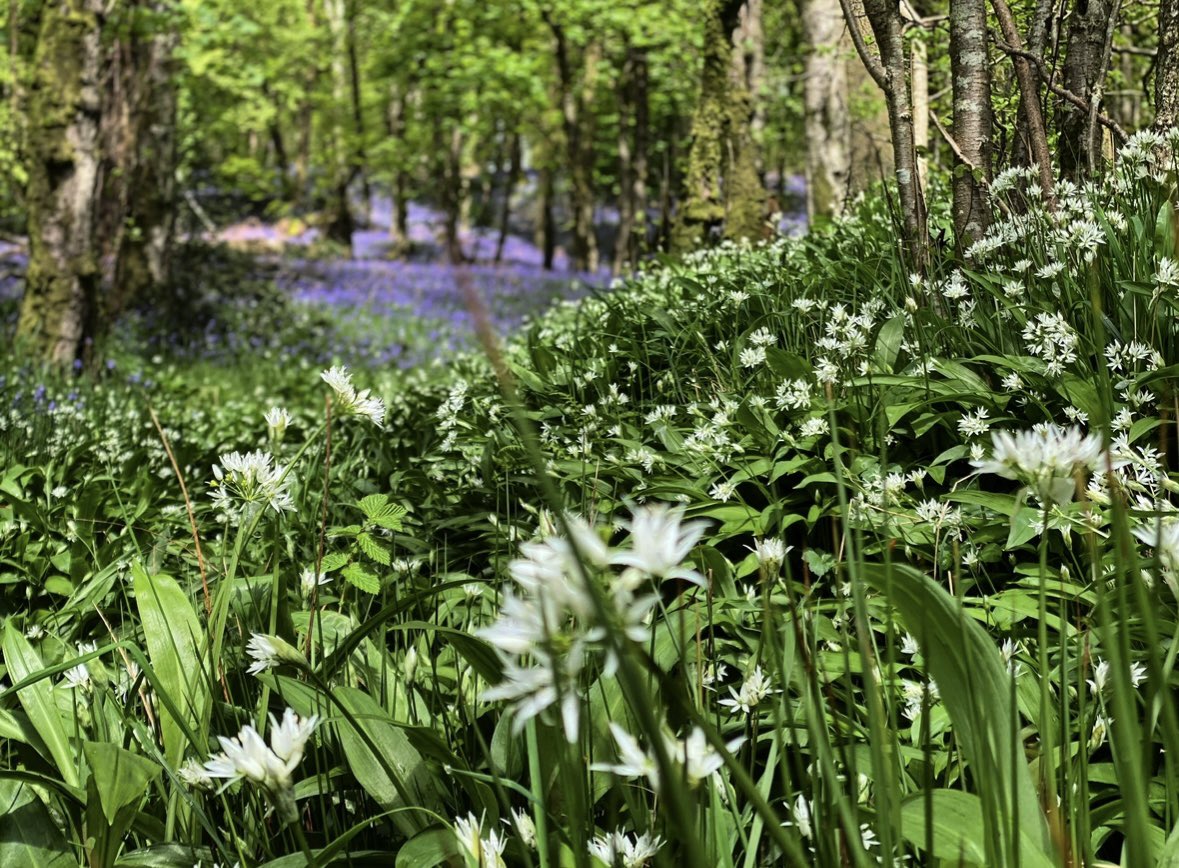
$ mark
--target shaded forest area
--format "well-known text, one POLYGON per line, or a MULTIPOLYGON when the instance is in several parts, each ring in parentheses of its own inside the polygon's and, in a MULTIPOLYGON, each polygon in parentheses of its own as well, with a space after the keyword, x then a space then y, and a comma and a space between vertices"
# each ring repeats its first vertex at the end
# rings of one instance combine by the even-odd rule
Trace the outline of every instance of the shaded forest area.
POLYGON ((576 272, 625 271, 657 251, 681 252, 723 238, 763 239, 776 231, 775 214, 794 209, 792 178, 805 175, 805 211, 812 222, 838 216, 849 199, 883 177, 895 181, 894 213, 915 269, 928 258, 927 186, 946 176, 953 189, 954 243, 964 249, 989 223, 989 179, 1008 166, 1039 165, 1043 194, 1050 203, 1057 179, 1076 183, 1099 174, 1127 132, 1152 123, 1163 129, 1178 118, 1177 4, 1088 0, 914 2, 881 0, 786 0, 479 2, 468 0, 265 0, 245 6, 220 0, 12 0, 7 11, 0 119, 0 219, 7 234, 28 240, 27 288, 16 331, 33 354, 62 365, 97 359, 96 344, 120 312, 168 284, 174 243, 243 217, 278 222, 280 233, 316 228, 326 250, 347 255, 355 228, 370 224, 374 206, 388 209, 388 257, 411 258, 410 204, 426 203, 439 214, 439 244, 452 264, 476 258, 462 241, 473 225, 493 231, 498 242, 483 257, 498 262, 513 231, 531 235, 546 268, 563 252, 576 272))

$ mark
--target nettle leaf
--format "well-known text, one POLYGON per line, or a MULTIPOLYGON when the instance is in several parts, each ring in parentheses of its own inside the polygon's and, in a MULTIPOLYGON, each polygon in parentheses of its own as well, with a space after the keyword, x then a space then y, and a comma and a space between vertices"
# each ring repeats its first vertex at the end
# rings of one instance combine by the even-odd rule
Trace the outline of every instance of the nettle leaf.
POLYGON ((385 566, 390 566, 392 558, 389 549, 366 532, 362 532, 357 537, 357 542, 361 550, 371 559, 385 566))
POLYGON ((388 496, 384 494, 372 494, 363 498, 357 505, 360 510, 370 519, 375 515, 380 513, 383 508, 387 505, 388 496))
POLYGON ((402 520, 406 512, 405 508, 394 504, 390 504, 385 506, 380 513, 371 516, 369 520, 373 523, 388 530, 398 531, 402 529, 403 525, 402 520))
POLYGON ((343 577, 357 588, 367 593, 374 594, 380 593, 381 585, 379 578, 359 564, 354 562, 347 565, 342 572, 343 577))
POLYGON ((320 571, 323 573, 333 572, 342 568, 350 561, 350 555, 346 553, 330 553, 325 555, 321 563, 320 571))

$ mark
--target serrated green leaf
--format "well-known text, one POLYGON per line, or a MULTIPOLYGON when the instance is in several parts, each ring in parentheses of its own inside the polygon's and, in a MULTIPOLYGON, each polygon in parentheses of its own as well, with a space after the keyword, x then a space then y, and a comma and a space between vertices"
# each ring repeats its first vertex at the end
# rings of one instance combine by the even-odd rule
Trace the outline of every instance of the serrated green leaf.
POLYGON ((366 517, 371 519, 376 514, 380 513, 386 505, 388 500, 388 496, 384 494, 372 494, 361 499, 357 505, 365 515, 366 517))
POLYGON ((342 568, 350 561, 350 555, 346 553, 330 553, 325 555, 321 563, 320 571, 323 573, 333 572, 342 568))
POLYGON ((343 569, 342 574, 349 582, 360 590, 372 594, 379 593, 381 585, 378 578, 358 563, 352 562, 343 569))
POLYGON ((379 563, 385 566, 390 566, 392 558, 389 549, 366 532, 363 532, 357 536, 357 543, 366 556, 379 563))

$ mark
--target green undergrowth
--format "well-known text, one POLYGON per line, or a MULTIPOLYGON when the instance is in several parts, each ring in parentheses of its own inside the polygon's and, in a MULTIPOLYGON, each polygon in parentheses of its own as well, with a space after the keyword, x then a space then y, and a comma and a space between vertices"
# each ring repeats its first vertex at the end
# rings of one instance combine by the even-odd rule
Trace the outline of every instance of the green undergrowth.
POLYGON ((0 599, 5 680, 1 682, 0 855, 34 853, 40 864, 145 865, 459 864, 564 865, 1156 865, 1177 857, 1179 724, 1173 699, 1179 530, 1173 508, 1179 284, 1173 145, 1136 137, 1104 187, 1058 190, 1059 210, 1035 207, 1034 173, 997 178, 997 221, 963 266, 943 250, 921 278, 903 265, 885 203, 873 199, 821 233, 753 248, 728 245, 641 274, 593 297, 549 311, 504 345, 417 372, 353 371, 354 387, 310 360, 214 367, 164 360, 131 383, 120 368, 94 383, 50 386, 40 404, 73 387, 84 400, 67 413, 23 401, 1 418, 0 599), (227 784, 203 776, 242 727, 287 734, 286 709, 314 723, 292 764, 227 784), (278 404, 291 420, 270 428, 261 414, 278 404), (168 449, 188 486, 190 516, 168 449), (266 449, 270 461, 227 454, 266 449))

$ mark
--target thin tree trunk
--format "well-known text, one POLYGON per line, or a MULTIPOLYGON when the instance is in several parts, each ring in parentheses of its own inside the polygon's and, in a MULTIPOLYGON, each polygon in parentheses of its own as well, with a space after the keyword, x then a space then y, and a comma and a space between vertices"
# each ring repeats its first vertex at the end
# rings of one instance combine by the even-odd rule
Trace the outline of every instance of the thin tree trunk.
POLYGON ((386 130, 390 138, 400 145, 395 152, 397 156, 397 163, 393 175, 390 226, 391 255, 395 258, 402 258, 408 252, 410 245, 408 230, 408 192, 409 178, 404 166, 403 148, 406 123, 405 110, 406 100, 399 90, 394 88, 386 115, 386 130))
POLYGON ((1155 116, 1154 129, 1164 131, 1179 124, 1179 0, 1162 0, 1159 13, 1158 52, 1155 61, 1155 116))
POLYGON ((960 252, 980 238, 990 223, 991 210, 987 192, 991 176, 992 126, 991 89, 985 0, 952 0, 950 7, 950 48, 953 91, 953 133, 957 148, 953 178, 953 211, 956 242, 960 252))
POLYGON ((569 176, 570 202, 573 219, 572 265, 578 271, 597 271, 598 253, 593 224, 593 197, 592 174, 593 141, 588 118, 595 79, 599 47, 592 42, 584 51, 582 83, 579 94, 574 80, 573 61, 564 26, 545 11, 544 18, 553 35, 560 90, 560 99, 569 176))
MULTIPOLYGON (((464 201, 463 191, 462 162, 463 142, 461 129, 456 126, 451 132, 449 145, 441 149, 444 154, 444 164, 443 181, 441 189, 444 218, 444 243, 448 259, 451 264, 457 265, 466 262, 461 243, 460 228, 464 201)), ((442 145, 440 120, 436 120, 438 141, 442 145)))
POLYGON ((640 253, 647 248, 649 152, 650 124, 649 93, 649 69, 646 49, 637 49, 632 46, 631 51, 632 56, 631 101, 634 111, 634 146, 631 179, 632 183, 631 198, 634 203, 635 215, 635 224, 628 253, 628 263, 632 269, 637 266, 640 253))
POLYGON ((1005 0, 991 0, 1005 41, 1016 51, 1011 56, 1021 94, 1020 100, 1027 126, 1027 134, 1033 162, 1037 165, 1044 204, 1051 210, 1055 209, 1054 178, 1050 154, 1048 149, 1046 125, 1040 109, 1038 90, 1039 78, 1034 75, 1032 63, 1018 52, 1022 52, 1023 46, 1010 8, 1005 0))
MULTIPOLYGON (((1035 98, 1042 117, 1043 112, 1040 103, 1040 96, 1043 79, 1037 66, 1029 65, 1027 76, 1031 82, 1032 88, 1029 93, 1035 95, 1026 97, 1021 83, 1020 88, 1020 106, 1015 132, 1012 160, 1016 165, 1031 165, 1036 162, 1035 147, 1029 126, 1027 110, 1023 103, 1024 99, 1035 98)), ((1026 45, 1028 51, 1038 56, 1043 57, 1049 34, 1053 8, 1053 0, 1037 0, 1032 19, 1029 24, 1026 45)))
POLYGON ((350 176, 359 177, 364 205, 363 221, 367 225, 371 220, 372 193, 367 172, 368 159, 365 138, 366 134, 361 91, 359 52, 356 28, 356 1, 346 2, 346 34, 351 104, 355 138, 354 146, 350 149, 351 163, 350 176))
MULTIPOLYGON (((802 16, 808 50, 806 54, 804 85, 804 120, 807 146, 806 163, 806 199, 808 219, 813 223, 841 215, 849 190, 851 131, 846 62, 841 49, 842 36, 846 25, 837 0, 807 0, 802 9, 802 16)), ((784 178, 779 177, 780 195, 784 192, 784 178)))
POLYGON ((330 123, 334 156, 333 176, 323 222, 325 238, 351 251, 352 236, 355 226, 348 195, 353 169, 350 147, 341 117, 346 102, 345 91, 348 79, 346 67, 348 38, 344 0, 324 0, 324 8, 331 41, 331 77, 333 104, 330 110, 330 123))
POLYGON ((520 135, 517 131, 510 134, 510 140, 508 148, 509 154, 509 165, 508 172, 502 195, 502 200, 498 220, 498 235, 494 260, 496 264, 501 263, 507 238, 510 232, 510 224, 512 199, 515 189, 518 184, 522 170, 522 152, 520 135))
POLYGON ((619 195, 618 200, 619 222, 611 268, 612 274, 620 274, 629 259, 631 238, 634 228, 636 205, 634 198, 633 174, 632 131, 634 110, 632 80, 635 73, 631 48, 628 44, 622 68, 618 100, 618 121, 617 136, 619 195))
MULTIPOLYGON (((929 124, 930 104, 928 55, 926 44, 922 38, 910 39, 911 96, 913 119, 914 142, 920 190, 924 196, 927 188, 928 172, 928 154, 930 142, 929 124)), ((905 2, 902 6, 913 20, 917 20, 917 13, 905 2)))
MULTIPOLYGON (((1067 36, 1067 50, 1063 73, 1063 86, 1088 102, 1093 101, 1095 91, 1104 77, 1103 59, 1106 36, 1115 7, 1114 0, 1078 0, 1068 19, 1067 36)), ((1089 116, 1083 109, 1064 100, 1057 109, 1058 151, 1061 174, 1065 177, 1076 181, 1089 173, 1089 165, 1096 165, 1096 155, 1092 155, 1089 140, 1089 116)))
POLYGON ((99 85, 103 67, 100 0, 57 0, 44 5, 33 65, 27 134, 29 260, 25 290, 16 335, 37 357, 63 368, 85 355, 87 339, 95 335, 99 274, 96 232, 98 190, 100 182, 100 122, 103 103, 99 85))
POLYGON ((554 213, 554 182, 552 169, 546 165, 539 172, 539 218, 540 244, 542 251, 542 262, 544 270, 550 270, 554 268, 557 239, 556 223, 554 213))
POLYGON ((921 192, 916 156, 912 108, 902 32, 902 21, 899 6, 888 0, 865 0, 864 8, 880 52, 879 58, 870 53, 864 41, 849 0, 843 0, 845 17, 862 60, 885 96, 888 109, 903 240, 914 267, 920 271, 925 269, 928 257, 928 232, 924 199, 921 192))
POLYGON ((730 37, 733 48, 730 63, 730 108, 727 120, 727 171, 724 180, 725 215, 724 233, 726 238, 755 240, 766 236, 767 198, 763 183, 763 171, 757 129, 759 121, 758 98, 763 76, 763 39, 761 17, 761 0, 746 0, 739 8, 737 26, 730 37))

